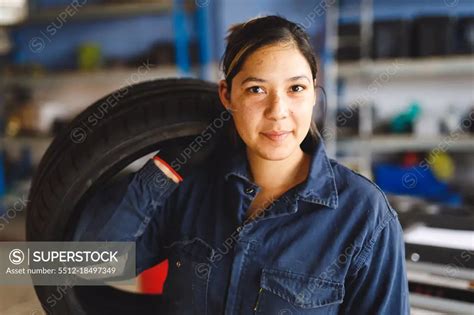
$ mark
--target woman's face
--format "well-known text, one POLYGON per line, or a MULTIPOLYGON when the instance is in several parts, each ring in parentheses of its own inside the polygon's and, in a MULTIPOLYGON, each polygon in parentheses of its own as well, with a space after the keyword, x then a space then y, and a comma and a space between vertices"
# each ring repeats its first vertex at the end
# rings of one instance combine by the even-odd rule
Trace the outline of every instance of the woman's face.
POLYGON ((219 85, 219 92, 221 100, 225 107, 231 110, 237 131, 251 153, 256 154, 262 158, 270 160, 280 160, 288 157, 297 150, 308 132, 312 117, 312 111, 316 101, 315 86, 310 67, 307 61, 295 45, 283 45, 275 44, 260 48, 248 56, 241 69, 233 79, 231 92, 229 97, 226 83, 223 79, 219 85))

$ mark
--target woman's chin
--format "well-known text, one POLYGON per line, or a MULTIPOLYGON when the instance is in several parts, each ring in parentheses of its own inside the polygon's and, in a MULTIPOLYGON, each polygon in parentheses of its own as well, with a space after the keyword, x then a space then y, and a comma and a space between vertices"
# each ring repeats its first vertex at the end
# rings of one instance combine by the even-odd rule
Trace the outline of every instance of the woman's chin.
POLYGON ((257 154, 261 157, 268 160, 282 160, 288 158, 291 154, 293 150, 292 149, 293 147, 289 145, 273 146, 263 144, 257 146, 256 149, 257 154))

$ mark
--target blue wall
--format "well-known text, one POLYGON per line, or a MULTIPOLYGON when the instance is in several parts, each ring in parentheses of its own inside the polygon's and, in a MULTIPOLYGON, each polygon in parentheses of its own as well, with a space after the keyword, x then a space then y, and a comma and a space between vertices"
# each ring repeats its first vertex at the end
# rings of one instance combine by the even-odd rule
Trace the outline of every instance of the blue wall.
POLYGON ((232 0, 222 0, 220 5, 221 7, 221 14, 218 18, 220 27, 218 28, 216 52, 220 57, 223 53, 225 48, 225 37, 227 28, 234 23, 239 23, 259 15, 279 14, 294 22, 299 23, 305 26, 308 33, 313 36, 319 31, 323 31, 322 26, 324 23, 324 15, 313 21, 307 20, 307 15, 319 5, 321 1, 296 0, 292 1, 284 0, 242 0, 238 1, 232 0))

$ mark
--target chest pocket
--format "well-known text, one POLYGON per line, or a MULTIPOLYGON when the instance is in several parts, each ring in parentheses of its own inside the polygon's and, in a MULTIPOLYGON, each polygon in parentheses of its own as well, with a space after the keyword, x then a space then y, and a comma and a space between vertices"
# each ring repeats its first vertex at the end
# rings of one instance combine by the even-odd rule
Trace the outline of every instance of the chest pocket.
POLYGON ((208 290, 209 281, 211 273, 211 267, 210 258, 213 252, 212 248, 201 239, 195 238, 194 240, 178 242, 172 246, 168 256, 169 264, 168 275, 163 288, 163 296, 168 302, 169 314, 207 314, 208 290))
POLYGON ((285 315, 308 314, 337 314, 338 310, 338 304, 342 304, 344 293, 344 285, 342 284, 311 276, 280 270, 263 268, 260 284, 261 288, 258 295, 255 310, 257 314, 276 314, 285 315))

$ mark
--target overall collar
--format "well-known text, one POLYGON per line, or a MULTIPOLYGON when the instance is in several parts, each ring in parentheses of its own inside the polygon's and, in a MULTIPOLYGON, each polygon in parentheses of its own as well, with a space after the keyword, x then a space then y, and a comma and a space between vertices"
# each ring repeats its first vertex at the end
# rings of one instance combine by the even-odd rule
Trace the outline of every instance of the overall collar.
MULTIPOLYGON (((310 146, 310 150, 311 158, 309 173, 307 179, 291 189, 295 189, 297 198, 301 200, 326 206, 336 210, 338 203, 338 193, 336 187, 335 176, 329 159, 327 155, 323 141, 320 137, 315 144, 310 146)), ((224 164, 223 173, 226 180, 237 177, 245 181, 249 184, 258 187, 250 178, 250 168, 246 153, 245 146, 232 152, 227 160, 224 164)))

